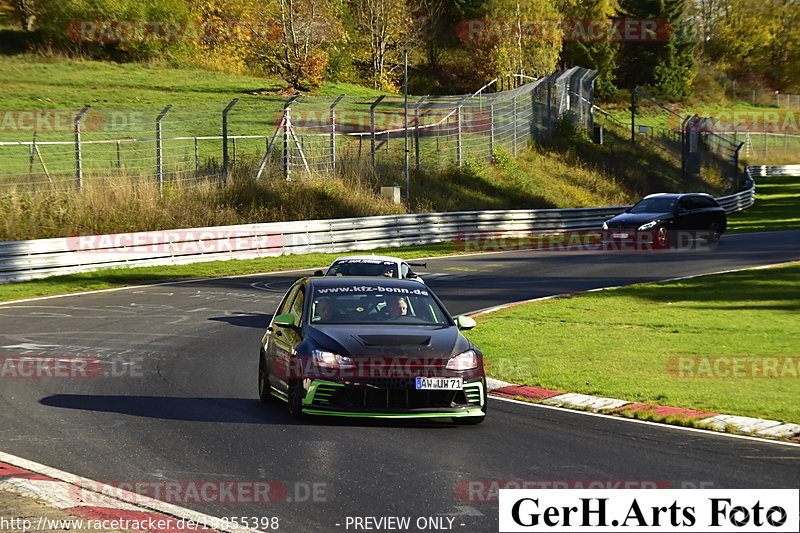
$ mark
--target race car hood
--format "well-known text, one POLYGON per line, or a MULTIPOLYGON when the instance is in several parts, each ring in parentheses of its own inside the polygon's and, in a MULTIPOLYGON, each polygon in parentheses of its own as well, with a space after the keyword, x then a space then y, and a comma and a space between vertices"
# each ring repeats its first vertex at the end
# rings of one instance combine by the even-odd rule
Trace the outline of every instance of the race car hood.
POLYGON ((664 213, 624 213, 611 218, 605 222, 610 230, 619 228, 626 229, 635 229, 648 222, 656 220, 663 220, 670 217, 671 215, 664 213))
POLYGON ((311 327, 308 336, 317 347, 353 357, 366 356, 407 356, 437 358, 435 357, 447 358, 471 348, 470 343, 454 326, 446 327, 422 326, 417 327, 378 325, 361 326, 343 325, 327 325, 311 327))

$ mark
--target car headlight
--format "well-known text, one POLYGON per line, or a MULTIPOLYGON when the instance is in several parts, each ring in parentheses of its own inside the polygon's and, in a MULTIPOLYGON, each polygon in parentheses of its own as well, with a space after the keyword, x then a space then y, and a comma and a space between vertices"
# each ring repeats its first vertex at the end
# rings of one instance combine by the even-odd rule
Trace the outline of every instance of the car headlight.
POLYGON ((474 350, 468 350, 450 358, 446 366, 447 370, 462 371, 476 368, 478 365, 478 357, 474 350))
POLYGON ((318 366, 329 368, 348 369, 356 368, 356 365, 352 358, 348 357, 329 351, 316 349, 311 352, 312 358, 318 366))
POLYGON ((638 230, 645 230, 653 228, 653 227, 660 221, 656 220, 654 221, 648 222, 639 226, 638 230))
POLYGON ((605 220, 602 225, 602 229, 604 230, 608 230, 608 224, 605 220))

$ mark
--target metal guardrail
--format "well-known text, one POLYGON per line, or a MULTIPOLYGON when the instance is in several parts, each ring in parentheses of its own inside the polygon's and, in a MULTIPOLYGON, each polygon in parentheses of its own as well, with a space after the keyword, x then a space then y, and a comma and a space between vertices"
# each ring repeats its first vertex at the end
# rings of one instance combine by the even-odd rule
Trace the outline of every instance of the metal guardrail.
POLYGON ((747 168, 749 177, 768 176, 800 176, 800 165, 752 165, 747 168))
MULTIPOLYGON (((499 231, 519 232, 598 229, 604 220, 625 210, 628 206, 592 208, 478 211, 396 215, 355 218, 270 223, 102 235, 91 235, 0 243, 0 282, 22 281, 113 267, 172 265, 218 260, 242 259, 317 252, 336 253, 457 240, 469 232, 490 231, 495 234, 499 231)), ((754 202, 755 187, 752 183, 747 190, 717 199, 729 213, 749 208, 754 202)))

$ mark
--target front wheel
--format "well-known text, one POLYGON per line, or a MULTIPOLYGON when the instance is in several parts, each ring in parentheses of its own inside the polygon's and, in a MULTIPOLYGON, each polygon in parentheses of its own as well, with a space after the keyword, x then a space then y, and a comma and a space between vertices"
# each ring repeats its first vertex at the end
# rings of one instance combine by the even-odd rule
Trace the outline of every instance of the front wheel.
POLYGON ((269 381, 269 367, 266 363, 265 358, 265 354, 262 352, 259 357, 258 381, 259 397, 261 403, 266 404, 272 402, 271 387, 269 381))
POLYGON ((290 416, 296 420, 302 419, 304 415, 302 408, 302 401, 305 395, 301 379, 294 379, 289 382, 289 386, 287 398, 288 409, 290 416))

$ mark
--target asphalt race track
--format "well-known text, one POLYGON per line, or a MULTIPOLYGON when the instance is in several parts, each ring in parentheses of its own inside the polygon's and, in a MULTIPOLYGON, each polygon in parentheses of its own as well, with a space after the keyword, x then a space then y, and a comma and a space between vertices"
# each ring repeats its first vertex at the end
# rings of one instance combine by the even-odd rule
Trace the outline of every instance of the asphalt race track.
MULTIPOLYGON (((626 421, 491 399, 486 423, 471 428, 430 421, 388 422, 315 418, 299 424, 290 420, 284 405, 261 406, 255 393, 259 338, 284 291, 300 272, 199 281, 0 305, 0 356, 90 356, 103 360, 111 374, 91 379, 0 379, 0 450, 106 483, 171 480, 229 482, 276 481, 287 488, 286 499, 276 503, 170 501, 215 516, 279 517, 281 532, 344 531, 347 516, 397 516, 454 518, 454 531, 497 531, 497 502, 481 501, 492 494, 462 491, 470 480, 629 480, 698 488, 797 488, 800 477, 800 447, 626 421)), ((507 302, 579 290, 720 271, 800 259, 800 231, 787 232, 724 236, 719 249, 712 252, 638 253, 634 252, 578 253, 511 252, 429 260, 424 277, 455 315, 507 302)))

